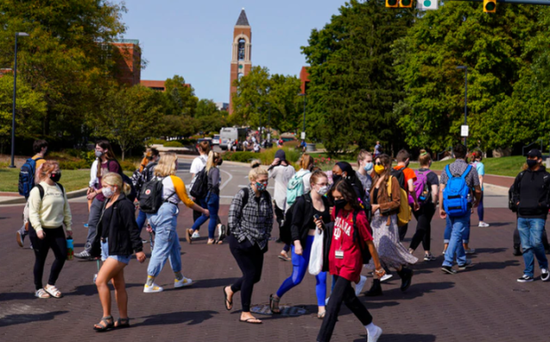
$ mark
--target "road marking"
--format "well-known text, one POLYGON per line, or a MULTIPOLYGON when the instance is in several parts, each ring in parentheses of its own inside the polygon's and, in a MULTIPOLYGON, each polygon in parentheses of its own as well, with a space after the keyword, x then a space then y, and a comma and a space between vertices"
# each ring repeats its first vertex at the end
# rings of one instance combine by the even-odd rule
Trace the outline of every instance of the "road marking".
POLYGON ((220 186, 220 190, 223 190, 226 185, 231 181, 233 177, 232 174, 224 170, 219 169, 223 172, 228 175, 229 175, 229 179, 225 181, 221 187, 220 186))

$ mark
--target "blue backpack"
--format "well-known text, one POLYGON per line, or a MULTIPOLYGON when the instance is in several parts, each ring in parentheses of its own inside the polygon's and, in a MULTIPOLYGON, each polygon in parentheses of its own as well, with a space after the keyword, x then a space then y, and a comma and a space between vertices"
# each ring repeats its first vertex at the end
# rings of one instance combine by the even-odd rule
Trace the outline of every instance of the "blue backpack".
POLYGON ((470 191, 465 179, 473 167, 470 164, 461 176, 455 175, 456 176, 451 175, 449 165, 446 165, 445 171, 448 177, 448 181, 443 193, 443 204, 445 212, 451 217, 460 217, 466 215, 469 209, 468 204, 468 198, 470 191))
POLYGON ((27 198, 28 198, 31 190, 35 184, 34 180, 36 171, 36 162, 44 158, 38 158, 36 159, 30 158, 22 165, 19 176, 18 188, 19 194, 27 198))

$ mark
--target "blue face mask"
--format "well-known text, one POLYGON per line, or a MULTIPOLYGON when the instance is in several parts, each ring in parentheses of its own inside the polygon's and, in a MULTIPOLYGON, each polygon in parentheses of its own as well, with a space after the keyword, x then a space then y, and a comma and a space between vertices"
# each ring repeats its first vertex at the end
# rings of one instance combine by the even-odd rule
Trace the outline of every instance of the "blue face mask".
POLYGON ((364 170, 367 172, 371 172, 373 168, 373 163, 371 162, 367 163, 366 163, 364 167, 364 170))

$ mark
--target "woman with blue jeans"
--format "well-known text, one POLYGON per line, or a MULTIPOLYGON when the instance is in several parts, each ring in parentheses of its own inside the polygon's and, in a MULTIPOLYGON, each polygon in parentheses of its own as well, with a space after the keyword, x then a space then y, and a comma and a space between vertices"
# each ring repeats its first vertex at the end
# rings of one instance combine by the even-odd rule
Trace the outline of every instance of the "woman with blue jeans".
POLYGON ((177 157, 175 153, 167 153, 162 155, 157 166, 155 167, 154 172, 155 177, 162 179, 163 189, 162 198, 164 202, 156 213, 152 214, 147 214, 147 218, 152 227, 155 232, 155 244, 147 270, 148 275, 146 284, 144 286, 144 293, 155 293, 163 291, 163 288, 154 283, 154 281, 168 260, 175 275, 174 286, 176 288, 187 286, 192 284, 192 280, 187 278, 182 275, 182 265, 181 260, 179 238, 176 230, 177 226, 177 216, 179 213, 178 205, 181 200, 188 207, 208 215, 208 210, 204 209, 197 205, 188 197, 184 183, 179 177, 175 176, 177 169, 177 157))
MULTIPOLYGON (((326 223, 331 222, 328 199, 324 196, 328 190, 328 179, 325 173, 320 171, 316 171, 310 176, 311 191, 297 198, 293 210, 291 229, 291 235, 293 243, 291 247, 291 259, 293 267, 292 275, 283 282, 276 293, 270 296, 270 305, 271 311, 275 314, 280 314, 279 303, 282 296, 291 289, 301 283, 308 268, 315 231, 315 224, 313 220, 314 215, 318 215, 326 223)), ((326 277, 326 272, 321 272, 316 277, 316 292, 318 304, 318 318, 322 319, 325 315, 326 277)))
POLYGON ((223 237, 219 237, 218 241, 214 240, 214 235, 217 224, 218 226, 219 195, 220 191, 219 187, 221 179, 218 166, 222 164, 223 161, 220 154, 211 150, 208 155, 208 161, 207 159, 206 169, 208 181, 208 193, 206 199, 206 204, 210 215, 204 214, 198 218, 190 229, 187 230, 187 241, 191 243, 191 238, 193 233, 200 228, 200 226, 210 218, 208 229, 208 240, 207 244, 221 244, 223 237))

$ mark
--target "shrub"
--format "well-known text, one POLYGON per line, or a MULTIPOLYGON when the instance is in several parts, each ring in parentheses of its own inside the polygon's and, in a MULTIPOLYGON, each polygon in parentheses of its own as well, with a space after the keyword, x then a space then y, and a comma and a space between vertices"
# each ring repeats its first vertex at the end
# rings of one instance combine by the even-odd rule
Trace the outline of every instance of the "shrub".
POLYGON ((239 162, 248 163, 255 159, 259 159, 259 154, 253 152, 245 151, 241 151, 237 152, 228 152, 224 153, 223 158, 225 160, 239 162))
POLYGON ((158 144, 162 145, 166 143, 166 140, 154 138, 152 138, 146 141, 146 145, 149 145, 158 144))
POLYGON ((85 161, 87 160, 80 159, 82 160, 71 161, 67 161, 65 160, 59 161, 59 165, 61 170, 72 170, 85 169, 90 168, 90 165, 85 161))
POLYGON ((127 171, 134 172, 137 168, 136 164, 131 161, 126 160, 124 161, 119 161, 119 163, 121 166, 123 171, 127 171))
MULTIPOLYGON (((267 165, 271 164, 275 158, 275 152, 280 149, 278 147, 274 147, 266 150, 259 154, 262 164, 267 165)), ((299 150, 291 148, 285 146, 282 148, 285 152, 286 158, 288 162, 295 163, 299 160, 301 156, 301 152, 299 150)))
POLYGON ((181 143, 177 141, 169 141, 171 142, 166 142, 164 143, 164 147, 183 147, 185 146, 181 143))
POLYGON ((183 145, 186 146, 193 146, 197 143, 197 139, 182 139, 177 141, 183 145))

